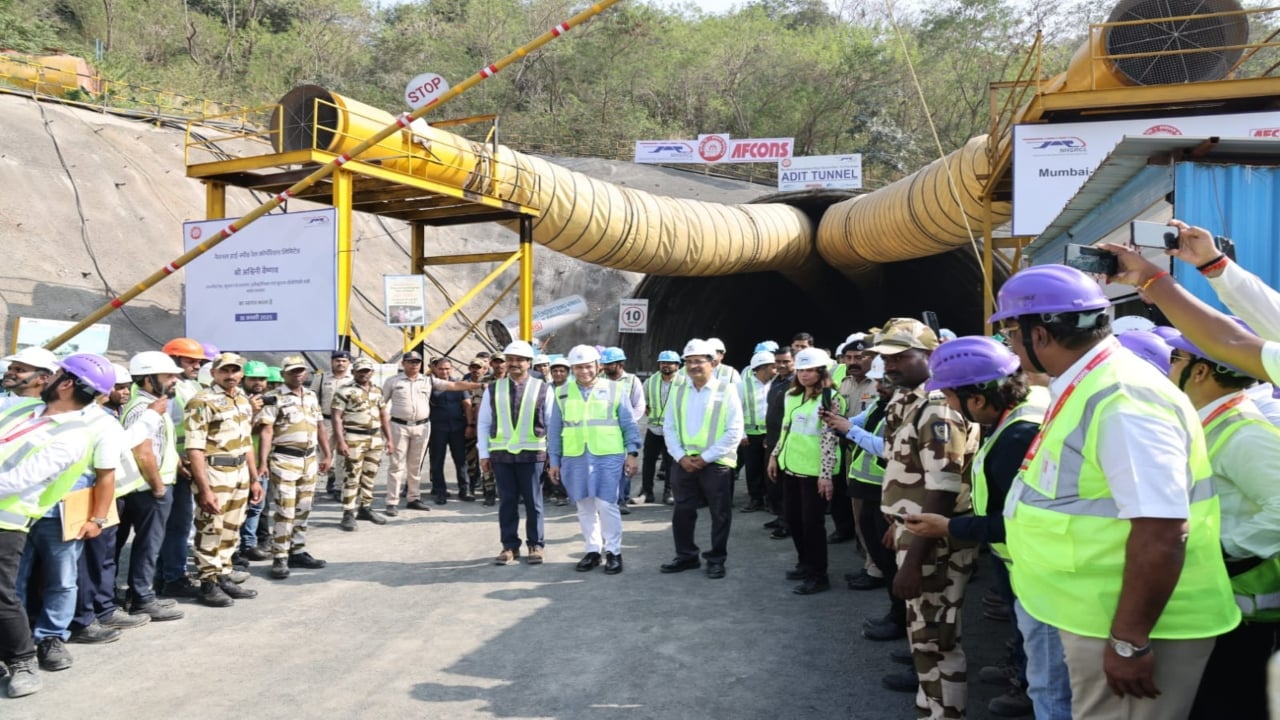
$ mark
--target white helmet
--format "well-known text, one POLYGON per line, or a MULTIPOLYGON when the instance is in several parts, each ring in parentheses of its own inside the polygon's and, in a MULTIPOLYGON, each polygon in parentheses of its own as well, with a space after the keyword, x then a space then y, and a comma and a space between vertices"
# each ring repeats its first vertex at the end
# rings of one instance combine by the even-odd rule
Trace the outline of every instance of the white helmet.
POLYGON ((753 355, 749 366, 752 371, 762 366, 776 364, 775 354, 767 351, 761 351, 753 355))
POLYGON ((532 364, 536 366, 537 365, 549 365, 551 361, 548 355, 542 354, 538 354, 534 359, 532 364))
POLYGON ((507 345, 503 350, 503 354, 507 356, 514 356, 526 358, 532 360, 536 355, 530 343, 520 340, 516 340, 507 345))
POLYGON ((1155 327, 1155 323, 1149 319, 1141 316, 1135 316, 1131 315, 1116 318, 1111 324, 1112 332, 1117 335, 1123 332, 1138 330, 1150 331, 1155 327))
POLYGON ((117 363, 110 363, 115 371, 115 383, 116 385, 133 383, 133 379, 129 370, 122 365, 117 363))
POLYGON ((721 339, 713 337, 706 340, 716 352, 723 353, 727 352, 726 346, 721 339))
POLYGON ((794 369, 797 370, 821 368, 828 368, 830 364, 831 359, 827 352, 819 348, 805 348, 798 353, 795 357, 794 369))
POLYGON ((704 356, 714 359, 716 351, 714 345, 709 341, 698 339, 696 338, 689 341, 684 348, 682 355, 683 358, 688 358, 692 356, 704 356))
POLYGON ((880 380, 884 378, 885 374, 885 368, 883 358, 877 355, 873 360, 870 368, 865 374, 866 378, 876 380, 880 380))
POLYGON ((21 349, 16 353, 3 358, 8 362, 19 362, 34 367, 46 370, 51 373, 57 373, 60 368, 58 358, 50 351, 38 346, 32 346, 21 349))
POLYGON ((567 356, 567 362, 572 366, 599 362, 600 358, 600 354, 595 347, 587 345, 579 345, 572 348, 567 356))
POLYGON ((128 368, 130 375, 141 376, 159 374, 181 374, 182 370, 173 360, 170 356, 160 351, 146 351, 137 353, 130 361, 128 368))
POLYGON ((203 386, 208 387, 213 384, 212 367, 212 363, 204 363, 199 368, 197 376, 197 381, 203 386))
POLYGON ((550 367, 560 367, 571 368, 571 364, 565 356, 562 355, 550 361, 550 367))

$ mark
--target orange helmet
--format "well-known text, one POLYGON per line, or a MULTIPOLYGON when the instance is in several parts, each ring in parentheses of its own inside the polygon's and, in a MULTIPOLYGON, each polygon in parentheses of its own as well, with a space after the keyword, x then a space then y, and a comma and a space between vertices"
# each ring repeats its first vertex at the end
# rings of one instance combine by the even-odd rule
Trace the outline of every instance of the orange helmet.
POLYGON ((162 350, 165 354, 176 357, 184 357, 193 359, 204 360, 206 357, 203 347, 200 342, 190 338, 184 337, 180 337, 169 341, 163 346, 162 350))

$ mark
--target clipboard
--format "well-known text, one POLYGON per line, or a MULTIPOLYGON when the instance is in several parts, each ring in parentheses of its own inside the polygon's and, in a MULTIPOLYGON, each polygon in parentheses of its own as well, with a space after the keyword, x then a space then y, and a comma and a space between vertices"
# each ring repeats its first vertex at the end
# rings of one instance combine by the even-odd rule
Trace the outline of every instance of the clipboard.
MULTIPOLYGON (((60 510, 63 542, 68 542, 76 538, 84 524, 89 522, 91 516, 94 487, 88 487, 69 493, 60 502, 60 510)), ((109 504, 105 527, 117 526, 120 522, 115 500, 109 504)))

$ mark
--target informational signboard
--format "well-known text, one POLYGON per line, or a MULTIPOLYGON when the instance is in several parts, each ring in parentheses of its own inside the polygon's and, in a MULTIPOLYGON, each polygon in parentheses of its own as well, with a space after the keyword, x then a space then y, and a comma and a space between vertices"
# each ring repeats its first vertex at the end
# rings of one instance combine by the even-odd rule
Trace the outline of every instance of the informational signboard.
POLYGON ((778 172, 778 191, 794 191, 810 189, 860 189, 862 185, 862 156, 858 154, 796 157, 779 161, 778 172))
MULTIPOLYGON (((336 209, 328 209, 264 216, 194 260, 185 268, 186 335, 225 349, 246 352, 288 352, 333 350, 337 337, 336 246, 336 209)), ((188 251, 226 226, 232 219, 184 223, 184 244, 188 251)))
POLYGON ((647 332, 648 316, 648 299, 625 299, 620 301, 619 308, 619 333, 643 334, 647 332))
POLYGON ((639 164, 724 164, 770 162, 780 161, 793 156, 794 138, 732 139, 728 134, 708 134, 692 140, 635 141, 635 162, 639 164))
POLYGON ((384 307, 387 325, 394 327, 403 327, 426 325, 426 298, 425 275, 384 275, 384 307))
POLYGON ((1020 125, 1014 127, 1013 172, 1014 189, 1013 235, 1038 236, 1052 222, 1111 151, 1126 136, 1188 135, 1239 138, 1280 138, 1280 112, 1052 124, 1020 125))
MULTIPOLYGON (((50 341, 73 327, 75 322, 22 317, 18 317, 15 323, 14 342, 10 352, 15 352, 28 347, 43 347, 50 341)), ((60 358, 76 353, 88 352, 101 355, 107 352, 110 335, 110 326, 106 324, 96 324, 90 326, 53 351, 60 358)))

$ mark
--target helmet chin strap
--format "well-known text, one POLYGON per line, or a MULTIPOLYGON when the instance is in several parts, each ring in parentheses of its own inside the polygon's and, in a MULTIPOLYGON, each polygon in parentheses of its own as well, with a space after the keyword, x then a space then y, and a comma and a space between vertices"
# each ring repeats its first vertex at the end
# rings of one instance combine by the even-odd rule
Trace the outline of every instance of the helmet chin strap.
POLYGON ((1022 344, 1026 353, 1028 359, 1037 372, 1042 373, 1047 373, 1047 371, 1040 361, 1033 348, 1031 333, 1031 324, 1027 316, 1018 316, 1018 322, 1022 344))
POLYGON ((968 402, 972 395, 967 392, 963 392, 953 389, 959 401, 960 413, 967 423, 972 424, 976 423, 968 408, 968 402))

